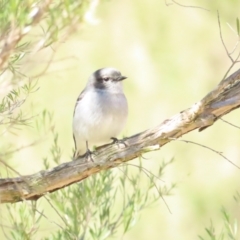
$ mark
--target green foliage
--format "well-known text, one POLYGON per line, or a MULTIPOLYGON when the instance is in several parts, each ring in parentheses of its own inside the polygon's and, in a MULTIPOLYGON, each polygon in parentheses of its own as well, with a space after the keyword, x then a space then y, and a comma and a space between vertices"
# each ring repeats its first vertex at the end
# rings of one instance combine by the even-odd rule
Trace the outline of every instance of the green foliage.
MULTIPOLYGON (((206 233, 207 237, 205 237, 199 236, 199 239, 204 240, 238 240, 240 235, 239 228, 239 220, 236 218, 231 217, 231 215, 228 210, 224 207, 222 207, 221 212, 223 226, 219 234, 214 225, 214 224, 211 220, 210 225, 208 228, 205 228, 206 233)), ((239 206, 240 203, 240 195, 238 191, 234 197, 234 199, 239 206)))
POLYGON ((236 18, 236 26, 238 37, 240 35, 240 31, 239 22, 239 18, 236 18))
POLYGON ((16 88, 9 92, 6 97, 3 98, 0 104, 0 124, 5 126, 3 126, 5 131, 7 126, 9 130, 12 128, 16 127, 16 125, 27 125, 32 120, 27 117, 24 117, 24 115, 21 109, 22 106, 30 94, 31 94, 37 91, 38 89, 36 80, 29 80, 28 82, 21 87, 16 88))
MULTIPOLYGON (((50 201, 62 222, 60 229, 45 239, 70 239, 96 239, 94 240, 106 239, 119 233, 120 232, 125 233, 135 225, 138 219, 140 211, 146 208, 166 195, 158 190, 155 177, 148 178, 148 182, 146 186, 142 187, 143 173, 141 167, 137 168, 137 172, 133 173, 129 173, 129 166, 123 166, 118 169, 104 171, 92 176, 78 184, 73 185, 54 193, 49 196, 50 201)), ((169 188, 166 192, 170 193, 169 188)))
MULTIPOLYGON (((141 160, 139 160, 139 165, 125 165, 113 170, 106 170, 92 176, 77 184, 72 185, 57 191, 45 197, 47 201, 59 218, 59 222, 51 221, 46 210, 38 210, 37 203, 33 202, 24 202, 12 205, 7 204, 8 213, 5 218, 11 223, 11 230, 9 234, 5 233, 6 238, 17 239, 33 239, 37 231, 41 231, 40 223, 44 219, 58 227, 51 235, 43 238, 47 240, 50 239, 55 240, 66 239, 96 239, 94 240, 108 239, 110 236, 123 235, 137 223, 140 212, 160 200, 165 202, 164 197, 170 194, 175 185, 168 187, 164 185, 163 192, 161 185, 163 185, 160 179, 171 161, 161 164, 158 171, 162 175, 154 175, 142 167, 141 160), (134 166, 135 171, 129 171, 134 166)), ((57 135, 53 135, 54 141, 50 151, 50 156, 56 156, 56 152, 60 157, 57 139, 57 135)), ((50 164, 46 158, 44 161, 45 167, 48 168, 50 164)))
MULTIPOLYGON (((50 194, 47 200, 59 218, 61 224, 56 224, 58 229, 45 239, 71 239, 94 239, 99 240, 125 233, 135 225, 138 219, 140 212, 159 200, 163 200, 163 203, 166 204, 164 197, 170 195, 175 185, 166 186, 160 179, 163 176, 166 169, 173 162, 173 158, 168 162, 163 161, 160 165, 156 176, 142 166, 142 160, 139 160, 139 165, 127 164, 121 166, 117 169, 107 170, 101 172, 88 178, 81 182, 67 187, 50 194)), ((44 165, 47 170, 51 164, 49 159, 53 160, 55 164, 59 164, 61 159, 61 149, 58 143, 58 136, 53 130, 53 143, 51 147, 49 157, 44 158, 44 165)))
MULTIPOLYGON (((46 127, 44 114, 47 112, 43 110, 43 115, 38 113, 36 115, 23 109, 25 103, 31 94, 38 90, 38 79, 29 75, 22 67, 23 62, 29 54, 33 54, 41 49, 49 46, 56 42, 65 40, 70 34, 83 20, 84 14, 88 11, 89 1, 85 0, 81 1, 66 0, 58 1, 40 1, 30 0, 26 1, 18 0, 2 0, 0 3, 0 30, 1 34, 0 39, 0 87, 1 91, 0 102, 0 134, 17 134, 23 130, 22 126, 32 126, 36 123, 35 127, 39 128, 46 127)), ((0 145, 1 154, 6 160, 6 155, 9 151, 13 152, 14 146, 7 141, 0 145)))
POLYGON ((76 1, 72 0, 50 1, 40 1, 30 0, 26 1, 18 0, 2 0, 0 3, 0 30, 1 34, 0 39, 0 45, 7 46, 0 51, 0 57, 2 52, 2 59, 0 58, 0 73, 6 71, 12 71, 14 80, 17 76, 25 76, 27 75, 18 69, 21 62, 29 53, 39 51, 40 49, 48 47, 59 41, 64 41, 77 27, 80 24, 84 22, 84 16, 88 10, 89 4, 89 0, 76 1), (2 64, 2 61, 7 61, 6 65, 2 64), (32 33, 38 33, 33 35, 32 33))
MULTIPOLYGON (((142 81, 137 91, 142 88, 144 101, 136 101, 134 93, 135 86, 132 80, 133 108, 137 109, 135 113, 138 119, 134 119, 134 125, 151 114, 142 110, 147 108, 146 103, 158 101, 161 93, 161 98, 165 99, 161 114, 167 117, 170 113, 165 110, 171 108, 171 113, 186 105, 186 98, 179 89, 184 89, 183 81, 195 96, 196 83, 200 82, 205 77, 202 73, 207 73, 207 79, 216 79, 216 67, 223 70, 226 65, 224 57, 218 54, 222 51, 222 47, 216 48, 218 38, 208 33, 212 21, 200 23, 204 17, 196 12, 192 15, 194 9, 184 9, 184 14, 179 16, 180 8, 170 16, 172 22, 166 20, 167 7, 161 12, 160 6, 133 1, 127 6, 109 10, 113 17, 108 19, 104 29, 97 28, 87 33, 94 41, 88 43, 93 52, 86 51, 82 48, 79 52, 83 60, 79 61, 83 70, 86 61, 96 65, 116 63, 116 58, 123 59, 122 67, 129 70, 132 78, 138 79, 143 66, 148 80, 153 80, 155 89, 164 89, 159 92, 152 93, 152 98, 148 99, 147 91, 154 88, 146 88, 142 81), (214 64, 214 75, 209 74, 211 69, 206 67, 212 60, 214 64), (129 20, 129 16, 141 15, 136 22, 129 20), (169 99, 169 89, 171 89, 171 99, 175 96, 174 102, 169 99), (193 41, 198 51, 191 50, 193 41), (192 21, 182 21, 190 15, 192 21), (188 24, 192 26, 190 35, 188 24), (201 68, 201 74, 195 73, 201 68), (141 110, 137 114, 140 102, 141 110), (163 88, 162 83, 161 79, 165 79, 163 88), (221 58, 224 65, 219 64, 221 58), (179 31, 181 25, 185 27, 179 31), (197 34, 194 29, 200 30, 197 34), (191 66, 193 58, 195 63, 191 66), (200 48, 204 45, 204 51, 200 48), (185 61, 191 58, 191 62, 185 61), (154 93, 158 98, 154 99, 154 93), (122 48, 123 44, 127 49, 122 48)), ((155 175, 144 167, 141 160, 137 166, 130 163, 113 170, 104 171, 81 182, 65 188, 42 198, 37 202, 25 202, 14 204, 6 204, 7 210, 0 209, 0 231, 6 239, 57 239, 106 239, 110 237, 123 235, 137 223, 141 211, 158 202, 168 205, 164 197, 171 194, 176 184, 168 186, 160 181, 167 166, 171 165, 172 161, 167 162, 163 161, 155 175), (45 223, 51 227, 51 234, 45 232, 45 223), (55 213, 55 218, 49 213, 49 209, 55 213)), ((31 97, 38 89, 39 85, 36 79, 41 78, 47 68, 36 77, 32 77, 28 72, 23 70, 22 65, 29 55, 33 55, 43 48, 52 48, 56 51, 58 44, 63 42, 81 26, 85 24, 84 15, 90 10, 89 5, 92 1, 64 0, 53 1, 35 0, 1 0, 0 5, 0 54, 4 53, 5 60, 0 69, 0 133, 1 137, 0 152, 0 176, 9 176, 10 169, 7 164, 2 167, 2 161, 14 166, 13 170, 20 166, 18 159, 12 165, 11 158, 15 152, 22 150, 21 141, 12 141, 9 136, 16 135, 19 139, 23 130, 30 127, 35 131, 50 138, 49 145, 49 152, 44 153, 43 165, 46 170, 61 163, 64 150, 60 143, 62 135, 56 130, 53 121, 53 114, 45 108, 51 108, 47 104, 42 110, 33 105, 35 115, 24 108, 31 97)), ((219 232, 219 225, 214 221, 205 229, 206 237, 199 236, 201 240, 238 239, 238 222, 227 208, 223 208, 221 212, 222 216, 222 228, 219 232)), ((173 175, 188 168, 182 161, 173 175)), ((229 8, 231 4, 225 4, 226 12, 233 17, 233 9, 229 8)), ((239 19, 236 17, 236 29, 239 37, 239 19)), ((159 111, 156 104, 150 104, 154 112, 159 111)), ((29 161, 36 161, 32 158, 27 160, 22 165, 27 168, 29 161)), ((181 154, 183 159, 190 156, 182 151, 181 154)), ((189 221, 198 221, 196 216, 189 221)), ((183 212, 187 217, 187 211, 183 207, 183 212)), ((18 171, 13 171, 14 176, 18 175, 18 171)), ((230 194, 225 189, 224 195, 230 194)), ((234 197, 239 200, 239 193, 234 197)), ((198 157, 195 151, 194 160, 198 157)), ((198 94, 202 94, 200 86, 198 94)), ((115 4, 119 1, 109 1, 115 4)), ((214 25, 217 20, 214 15, 214 25)), ((210 89, 204 89, 204 94, 210 89)), ((202 155, 203 160, 207 155, 202 155)), ((179 239, 185 238, 180 235, 179 239)), ((193 168, 188 171, 193 172, 193 168)))
POLYGON ((33 239, 37 232, 39 223, 42 217, 41 213, 38 212, 37 207, 37 202, 26 202, 23 204, 15 204, 13 205, 7 204, 7 209, 8 219, 5 217, 6 220, 10 221, 11 225, 10 232, 9 234, 5 234, 6 239, 21 239, 28 240, 33 239))

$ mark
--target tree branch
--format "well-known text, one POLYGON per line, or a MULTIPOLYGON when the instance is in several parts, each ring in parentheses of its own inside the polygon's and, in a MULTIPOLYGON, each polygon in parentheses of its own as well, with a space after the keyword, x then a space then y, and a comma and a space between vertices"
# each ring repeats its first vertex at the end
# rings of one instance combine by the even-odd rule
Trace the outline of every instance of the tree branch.
POLYGON ((157 150, 164 145, 173 140, 195 129, 203 130, 211 125, 222 116, 240 107, 240 69, 226 79, 221 81, 215 89, 208 94, 200 101, 196 103, 191 107, 166 120, 158 126, 124 139, 126 145, 117 143, 102 146, 98 148, 93 156, 94 162, 87 162, 87 159, 81 157, 74 161, 64 163, 50 170, 42 171, 35 174, 13 178, 0 179, 0 203, 11 203, 26 200, 36 200, 42 196, 49 192, 53 192, 64 187, 80 181, 103 170, 116 167, 124 162, 130 161, 146 152, 157 150))

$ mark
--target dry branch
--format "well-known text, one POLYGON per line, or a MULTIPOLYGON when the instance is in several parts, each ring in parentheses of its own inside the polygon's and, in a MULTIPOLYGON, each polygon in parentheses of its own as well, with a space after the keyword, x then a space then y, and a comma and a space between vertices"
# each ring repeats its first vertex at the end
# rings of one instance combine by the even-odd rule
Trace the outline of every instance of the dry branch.
POLYGON ((50 170, 45 171, 41 171, 35 174, 14 178, 0 179, 0 203, 11 203, 26 200, 36 200, 47 193, 52 192, 74 183, 82 180, 100 171, 111 168, 116 167, 120 164, 131 160, 141 155, 146 152, 157 150, 164 145, 172 140, 177 138, 195 129, 202 130, 212 125, 217 119, 235 109, 240 107, 240 69, 226 79, 220 82, 216 88, 208 94, 200 101, 196 103, 190 108, 185 110, 166 120, 158 126, 124 139, 126 144, 112 144, 103 146, 97 149, 96 154, 93 156, 94 162, 88 162, 82 163, 88 159, 81 158, 70 162, 64 163, 50 170))

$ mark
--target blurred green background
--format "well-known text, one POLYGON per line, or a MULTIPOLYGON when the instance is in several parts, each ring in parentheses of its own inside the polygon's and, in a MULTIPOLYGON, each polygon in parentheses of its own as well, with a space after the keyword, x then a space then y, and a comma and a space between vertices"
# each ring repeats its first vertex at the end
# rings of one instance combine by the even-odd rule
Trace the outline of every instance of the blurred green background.
MULTIPOLYGON (((175 4, 167 6, 164 1, 156 0, 149 1, 145 0, 114 0, 112 1, 102 1, 97 9, 94 23, 87 21, 70 38, 63 42, 55 51, 54 46, 28 57, 23 66, 24 70, 34 74, 40 72, 47 64, 53 52, 55 52, 54 58, 48 70, 44 75, 39 77, 39 90, 31 95, 24 107, 26 111, 36 114, 46 108, 54 113, 55 128, 59 135, 59 140, 63 153, 62 162, 69 161, 73 150, 72 129, 72 118, 74 106, 79 93, 83 89, 90 74, 97 69, 110 66, 118 69, 129 78, 123 83, 129 104, 129 118, 122 135, 129 136, 155 126, 175 114, 189 107, 202 98, 218 84, 231 64, 220 40, 217 18, 217 9, 220 15, 224 40, 230 51, 233 49, 238 38, 231 28, 236 29, 236 19, 239 15, 240 1, 217 1, 181 1, 182 4, 200 6, 210 10, 208 11, 197 8, 181 7, 175 4)), ((167 183, 177 182, 177 186, 172 196, 165 198, 172 212, 170 213, 162 201, 143 211, 136 226, 123 237, 124 240, 138 239, 143 240, 149 239, 154 240, 164 239, 171 240, 182 239, 187 240, 198 239, 198 235, 204 235, 204 228, 210 225, 210 219, 214 224, 217 231, 221 231, 223 224, 220 212, 222 206, 226 207, 233 218, 239 219, 239 209, 232 196, 239 190, 240 181, 240 174, 239 170, 217 154, 207 149, 191 144, 176 141, 168 144, 159 151, 146 154, 143 163, 148 170, 154 172, 157 167, 162 160, 168 160, 174 157, 175 161, 168 169, 163 180, 167 183)), ((215 125, 200 133, 196 131, 187 134, 183 139, 194 141, 220 151, 239 166, 240 164, 240 131, 218 120, 215 125)), ((48 137, 33 147, 25 149, 15 154, 11 163, 21 174, 29 174, 37 172, 43 169, 42 158, 48 155, 50 141, 48 137)), ((21 145, 31 142, 37 138, 35 130, 30 128, 27 133, 12 137, 21 145)), ((36 239, 49 235, 54 227, 46 220, 42 225, 36 239)), ((223 118, 239 125, 239 109, 223 118)), ((52 215, 49 208, 48 217, 53 220, 57 219, 56 213, 52 215)), ((40 199, 40 205, 44 206, 44 200, 40 199)))

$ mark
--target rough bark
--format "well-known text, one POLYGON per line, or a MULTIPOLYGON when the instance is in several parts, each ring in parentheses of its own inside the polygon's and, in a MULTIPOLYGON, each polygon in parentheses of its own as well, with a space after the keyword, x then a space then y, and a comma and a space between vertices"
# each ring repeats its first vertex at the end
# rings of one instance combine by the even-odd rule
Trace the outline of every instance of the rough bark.
POLYGON ((87 158, 79 158, 76 160, 62 164, 50 170, 42 171, 31 175, 14 178, 0 179, 0 203, 11 203, 26 200, 36 200, 48 192, 52 192, 74 183, 79 182, 86 178, 103 170, 110 168, 116 167, 124 162, 130 161, 146 152, 158 150, 167 143, 187 133, 196 129, 202 130, 210 126, 222 116, 240 107, 240 69, 224 80, 221 81, 215 89, 208 94, 200 101, 194 104, 189 108, 166 120, 158 126, 124 139, 125 144, 119 143, 111 144, 100 147, 92 156, 94 161, 87 161, 87 158))

